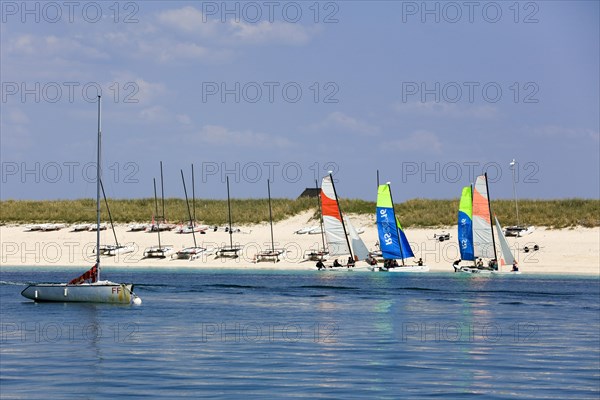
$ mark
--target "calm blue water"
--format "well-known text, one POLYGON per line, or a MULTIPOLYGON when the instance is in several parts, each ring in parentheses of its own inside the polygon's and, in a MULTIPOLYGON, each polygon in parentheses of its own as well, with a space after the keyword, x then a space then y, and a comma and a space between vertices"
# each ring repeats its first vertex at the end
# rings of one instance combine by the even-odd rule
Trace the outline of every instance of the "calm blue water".
POLYGON ((116 281, 134 281, 144 304, 140 307, 82 304, 36 304, 20 296, 20 292, 28 282, 63 282, 75 276, 80 270, 28 272, 24 269, 4 268, 0 274, 1 331, 0 370, 0 398, 209 398, 268 398, 301 397, 341 399, 358 398, 491 398, 597 399, 600 395, 600 287, 598 278, 568 278, 532 276, 482 277, 453 274, 396 274, 374 273, 206 271, 165 270, 141 272, 107 269, 104 277, 116 281))

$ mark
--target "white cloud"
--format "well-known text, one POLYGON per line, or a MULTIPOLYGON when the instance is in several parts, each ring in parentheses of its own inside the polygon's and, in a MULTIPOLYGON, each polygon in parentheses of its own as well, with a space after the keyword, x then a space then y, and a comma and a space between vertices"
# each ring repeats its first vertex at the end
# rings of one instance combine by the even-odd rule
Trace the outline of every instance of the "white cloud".
POLYGON ((380 131, 379 127, 372 125, 353 117, 349 116, 346 114, 338 111, 331 113, 323 120, 309 126, 309 130, 317 132, 320 132, 332 130, 340 130, 346 132, 354 133, 366 136, 370 136, 377 135, 380 131))
POLYGON ((490 105, 464 105, 456 103, 436 102, 410 102, 408 103, 395 103, 393 106, 394 110, 402 114, 418 115, 422 116, 435 117, 467 118, 488 119, 495 118, 498 114, 497 108, 490 105))
POLYGON ((175 30, 181 31, 185 33, 195 33, 205 35, 216 35, 219 22, 213 19, 205 18, 201 11, 194 7, 190 6, 187 6, 182 8, 169 10, 159 13, 157 17, 158 21, 165 26, 175 30))
POLYGON ((109 58, 108 54, 95 48, 82 44, 80 40, 77 40, 71 37, 58 37, 53 35, 45 36, 37 36, 28 34, 18 36, 9 42, 7 48, 8 52, 17 55, 33 56, 54 57, 65 58, 71 56, 76 56, 79 58, 83 56, 92 59, 105 59, 109 58))
POLYGON ((386 150, 410 152, 414 152, 418 151, 438 154, 442 153, 442 144, 438 137, 432 132, 424 130, 419 130, 414 132, 413 132, 403 139, 400 139, 385 141, 381 144, 382 150, 386 150))
POLYGON ((206 125, 192 138, 201 142, 213 145, 226 146, 272 148, 288 148, 294 145, 291 141, 286 138, 267 134, 254 132, 250 130, 242 131, 232 131, 222 126, 212 125, 206 125))
POLYGON ((565 128, 567 127, 551 125, 547 125, 549 126, 535 127, 530 130, 534 134, 540 136, 570 139, 588 138, 595 141, 600 141, 600 133, 591 129, 565 128))
POLYGON ((318 30, 317 28, 311 28, 298 24, 287 23, 275 21, 275 22, 262 21, 257 23, 252 24, 243 22, 230 22, 231 34, 231 38, 237 42, 241 42, 251 44, 278 44, 301 45, 308 43, 318 30))

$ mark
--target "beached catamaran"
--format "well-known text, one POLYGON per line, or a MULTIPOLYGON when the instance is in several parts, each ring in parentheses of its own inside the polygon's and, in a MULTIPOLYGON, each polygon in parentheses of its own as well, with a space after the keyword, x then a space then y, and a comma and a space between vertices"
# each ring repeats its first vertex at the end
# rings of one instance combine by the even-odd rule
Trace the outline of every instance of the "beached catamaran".
POLYGON ((156 185, 156 180, 154 177, 153 182, 155 205, 155 211, 156 225, 153 221, 150 231, 156 231, 158 239, 158 246, 152 246, 144 250, 143 258, 161 258, 163 259, 175 252, 173 245, 165 245, 161 244, 160 231, 161 233, 161 221, 165 222, 164 192, 162 160, 160 163, 161 187, 162 209, 162 215, 158 216, 158 205, 156 185))
MULTIPOLYGON (((98 230, 96 236, 96 262, 94 266, 82 275, 65 284, 40 283, 30 285, 22 291, 22 295, 37 302, 91 302, 100 303, 141 304, 141 299, 133 293, 133 284, 116 283, 108 281, 100 281, 101 266, 100 261, 100 231, 98 230)), ((98 95, 98 120, 97 169, 96 184, 97 188, 96 203, 97 224, 100 225, 100 208, 101 162, 101 97, 98 95)))
MULTIPOLYGON (((195 222, 191 212, 189 203, 185 181, 184 177, 183 170, 181 170, 181 175, 184 191, 189 218, 189 225, 192 234, 194 246, 181 249, 174 254, 171 258, 183 259, 187 259, 191 261, 198 258, 203 254, 207 254, 207 249, 203 247, 198 246, 196 241, 195 232, 195 222)), ((193 173, 192 178, 193 180, 193 173)))
POLYGON ((366 260, 368 257, 368 251, 364 243, 348 219, 343 217, 340 207, 331 172, 323 178, 321 188, 321 208, 324 230, 330 256, 337 256, 348 255, 353 260, 366 260), (348 231, 345 227, 348 226, 348 231))
MULTIPOLYGON (((498 253, 496 249, 495 237, 492 222, 492 215, 487 178, 487 173, 477 177, 475 187, 468 186, 463 188, 458 213, 458 238, 461 260, 474 262, 471 266, 454 265, 455 272, 488 274, 503 272, 498 269, 498 253), (483 259, 489 260, 487 265, 483 265, 483 259)), ((515 260, 509 245, 497 219, 494 215, 496 229, 501 251, 500 267, 513 264, 515 260)), ((508 273, 520 273, 517 271, 504 271, 508 273)))
POLYGON ((268 192, 269 218, 270 223, 271 243, 271 247, 261 252, 257 253, 255 261, 256 263, 263 261, 279 262, 281 258, 286 254, 286 250, 282 248, 277 249, 275 248, 273 228, 272 208, 271 203, 270 184, 270 180, 267 180, 268 192))
POLYGON ((228 226, 225 230, 229 233, 230 242, 229 246, 224 245, 216 251, 215 258, 239 258, 238 252, 242 250, 242 246, 238 244, 234 245, 233 242, 232 215, 231 214, 230 192, 229 185, 229 177, 226 175, 227 194, 228 214, 228 226))
POLYGON ((414 265, 406 264, 405 259, 414 257, 414 254, 407 239, 405 234, 395 213, 391 190, 389 182, 378 187, 377 206, 376 215, 381 255, 384 260, 384 266, 373 266, 373 271, 406 272, 425 272, 429 271, 429 267, 425 265, 414 265), (395 260, 401 260, 400 264, 395 260))

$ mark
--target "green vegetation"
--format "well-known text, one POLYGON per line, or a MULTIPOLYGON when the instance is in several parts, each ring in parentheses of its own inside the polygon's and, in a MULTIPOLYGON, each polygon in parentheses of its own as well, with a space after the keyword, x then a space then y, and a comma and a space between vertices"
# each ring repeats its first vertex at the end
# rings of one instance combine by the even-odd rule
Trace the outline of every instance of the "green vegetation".
MULTIPOLYGON (((519 200, 520 222, 532 225, 559 228, 578 226, 593 227, 600 226, 600 200, 574 199, 562 200, 519 200)), ((5 223, 61 222, 65 223, 92 222, 95 218, 95 202, 91 199, 42 201, 21 201, 9 200, 0 202, 0 222, 5 223)), ((450 226, 455 224, 459 199, 447 200, 414 199, 396 205, 396 210, 403 227, 431 227, 450 226)), ((150 221, 154 212, 154 199, 118 200, 108 200, 115 222, 121 223, 150 221)), ((231 201, 232 215, 235 224, 252 224, 269 220, 268 199, 235 199, 231 201)), ((210 225, 218 225, 225 224, 227 220, 227 202, 223 200, 206 200, 198 199, 196 203, 197 220, 210 225)), ((315 199, 305 198, 296 200, 286 199, 272 199, 273 219, 278 221, 311 209, 315 210, 314 217, 318 218, 315 199)), ((492 200, 492 208, 504 226, 516 224, 514 202, 510 200, 492 200)), ((169 222, 188 220, 185 200, 172 198, 165 200, 165 213, 169 222)), ((363 200, 351 199, 341 199, 340 205, 344 213, 371 214, 375 212, 375 203, 363 200)), ((104 203, 102 208, 105 213, 104 203)))

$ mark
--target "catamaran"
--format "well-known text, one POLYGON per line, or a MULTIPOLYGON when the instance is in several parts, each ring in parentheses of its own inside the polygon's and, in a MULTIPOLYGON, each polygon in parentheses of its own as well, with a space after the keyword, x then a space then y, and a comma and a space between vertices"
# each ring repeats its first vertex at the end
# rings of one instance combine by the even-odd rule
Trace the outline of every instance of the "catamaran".
MULTIPOLYGON (((226 232, 229 234, 230 242, 229 246, 224 245, 216 251, 215 258, 239 258, 238 252, 242 250, 242 246, 238 244, 233 245, 233 234, 236 230, 232 229, 231 207, 230 200, 229 180, 227 175, 226 179, 227 191, 228 217, 228 226, 226 232)), ((239 228, 237 230, 239 233, 239 228)))
POLYGON ((164 196, 163 173, 162 164, 162 160, 160 163, 161 186, 162 208, 162 216, 158 216, 158 204, 156 186, 156 178, 153 179, 154 189, 155 206, 156 224, 156 229, 158 240, 158 246, 152 246, 144 250, 143 258, 165 258, 170 255, 174 253, 174 249, 173 245, 162 245, 160 237, 161 228, 160 221, 165 219, 164 196))
POLYGON ((406 264, 405 259, 414 257, 414 254, 407 239, 405 234, 395 213, 391 190, 389 182, 378 187, 377 206, 377 215, 376 215, 381 256, 384 261, 383 266, 372 266, 372 271, 403 272, 425 272, 429 271, 429 267, 420 263, 413 265, 406 264), (397 260, 402 261, 399 265, 397 260))
MULTIPOLYGON (((321 211, 323 222, 323 228, 328 247, 329 256, 342 256, 349 255, 348 263, 338 263, 340 267, 355 267, 355 261, 364 260, 368 258, 368 251, 364 243, 348 219, 343 217, 332 176, 332 172, 328 172, 330 173, 322 179, 321 190, 321 211)), ((356 267, 357 270, 362 267, 356 267)), ((369 270, 366 266, 364 269, 369 270)))
POLYGON ((270 187, 270 179, 267 180, 268 192, 269 218, 270 222, 271 243, 271 247, 267 249, 256 254, 255 262, 257 263, 263 261, 279 262, 281 258, 285 256, 286 250, 282 248, 276 249, 274 243, 273 223, 272 212, 271 200, 270 187))
MULTIPOLYGON (((186 202, 189 218, 189 225, 192 229, 192 234, 194 245, 193 247, 188 247, 178 251, 171 258, 183 259, 187 259, 191 261, 198 258, 203 254, 207 252, 206 248, 198 246, 196 242, 194 227, 195 222, 191 212, 189 203, 188 199, 183 170, 181 170, 181 174, 186 202)), ((193 171, 192 173, 192 181, 193 179, 193 171)), ((192 166, 192 172, 193 170, 193 164, 192 166)))
MULTIPOLYGON (((461 260, 474 262, 472 266, 461 266, 459 260, 453 264, 455 272, 486 274, 497 273, 521 273, 517 271, 501 271, 498 266, 498 253, 496 249, 494 230, 492 224, 492 216, 487 179, 487 173, 477 177, 474 188, 468 186, 463 188, 458 213, 458 238, 461 260), (490 259, 486 266, 483 262, 483 259, 490 259)), ((500 243, 501 254, 500 267, 507 265, 514 265, 516 262, 496 217, 494 216, 497 235, 500 243)))
MULTIPOLYGON (((101 265, 100 260, 100 231, 96 233, 96 263, 92 268, 80 276, 65 284, 47 283, 31 284, 20 293, 25 297, 38 302, 91 302, 102 303, 141 304, 141 300, 133 291, 133 284, 117 283, 100 280, 101 265)), ((97 174, 96 178, 97 184, 96 208, 97 220, 97 225, 100 225, 100 207, 101 161, 101 97, 98 95, 98 115, 97 174)))
POLYGON ((514 158, 509 165, 510 165, 512 172, 513 193, 515 204, 517 224, 518 225, 508 226, 505 228, 504 233, 507 236, 511 236, 518 237, 525 236, 531 234, 535 230, 534 226, 528 226, 520 224, 519 215, 518 202, 516 190, 515 170, 517 166, 517 163, 514 158))
POLYGON ((111 227, 115 241, 115 245, 101 245, 99 249, 101 255, 114 256, 121 254, 125 254, 129 253, 134 252, 136 248, 133 243, 129 243, 124 245, 119 243, 117 237, 112 217, 109 206, 104 189, 102 181, 100 181, 100 185, 107 210, 111 227))

